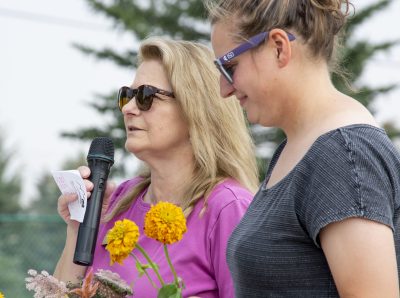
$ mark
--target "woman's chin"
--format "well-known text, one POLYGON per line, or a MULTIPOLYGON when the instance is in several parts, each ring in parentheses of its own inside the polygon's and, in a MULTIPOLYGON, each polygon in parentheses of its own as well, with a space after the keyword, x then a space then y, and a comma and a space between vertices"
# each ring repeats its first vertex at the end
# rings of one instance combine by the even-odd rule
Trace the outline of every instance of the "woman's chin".
POLYGON ((140 146, 135 142, 134 142, 127 140, 125 144, 125 150, 131 153, 138 157, 139 154, 140 156, 140 152, 144 151, 142 150, 144 149, 140 146))

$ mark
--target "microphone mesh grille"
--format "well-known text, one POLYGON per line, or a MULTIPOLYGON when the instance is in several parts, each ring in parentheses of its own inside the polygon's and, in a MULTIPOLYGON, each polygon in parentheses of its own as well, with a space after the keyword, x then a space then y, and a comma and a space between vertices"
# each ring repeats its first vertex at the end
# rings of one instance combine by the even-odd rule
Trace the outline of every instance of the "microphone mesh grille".
POLYGON ((113 141, 108 137, 98 137, 94 139, 93 139, 92 143, 91 143, 88 155, 104 155, 112 159, 114 158, 114 148, 113 141))

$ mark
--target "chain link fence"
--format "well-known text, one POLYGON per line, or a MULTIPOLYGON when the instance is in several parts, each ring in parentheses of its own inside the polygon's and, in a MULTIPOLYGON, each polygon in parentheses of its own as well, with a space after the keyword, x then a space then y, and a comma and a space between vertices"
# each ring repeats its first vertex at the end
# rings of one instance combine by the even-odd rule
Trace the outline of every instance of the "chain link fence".
POLYGON ((39 272, 45 270, 52 274, 64 246, 66 233, 66 225, 57 214, 52 215, 0 214, 0 291, 4 294, 5 298, 32 298, 34 293, 26 290, 25 281, 28 269, 34 269, 39 272))

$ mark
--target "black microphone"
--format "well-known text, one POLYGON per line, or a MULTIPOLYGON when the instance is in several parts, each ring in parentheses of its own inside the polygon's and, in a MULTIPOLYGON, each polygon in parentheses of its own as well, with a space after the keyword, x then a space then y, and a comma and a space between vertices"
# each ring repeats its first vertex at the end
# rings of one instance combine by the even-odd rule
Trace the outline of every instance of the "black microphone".
POLYGON ((86 266, 92 265, 99 225, 107 179, 110 171, 110 169, 114 162, 114 146, 112 140, 106 137, 98 137, 93 140, 90 147, 87 158, 88 165, 91 171, 89 179, 94 185, 91 196, 88 200, 83 222, 80 224, 78 234, 73 261, 76 264, 86 266))

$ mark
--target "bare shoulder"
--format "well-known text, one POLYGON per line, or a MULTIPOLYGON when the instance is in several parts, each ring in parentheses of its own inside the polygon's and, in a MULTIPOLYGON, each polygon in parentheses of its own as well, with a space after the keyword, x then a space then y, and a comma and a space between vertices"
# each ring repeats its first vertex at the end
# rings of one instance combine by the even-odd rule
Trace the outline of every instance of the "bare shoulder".
POLYGON ((354 124, 367 124, 375 126, 378 126, 377 122, 369 110, 365 106, 355 99, 346 95, 342 95, 338 100, 339 101, 337 115, 332 119, 337 122, 337 127, 349 125, 354 124))

